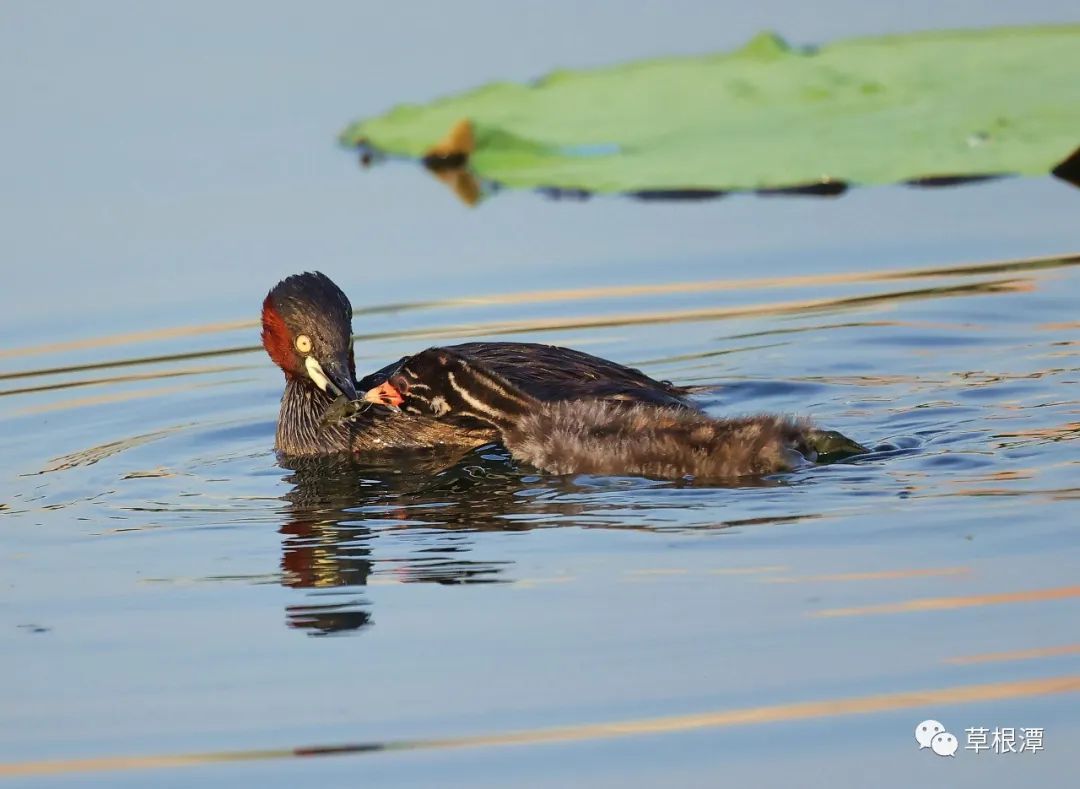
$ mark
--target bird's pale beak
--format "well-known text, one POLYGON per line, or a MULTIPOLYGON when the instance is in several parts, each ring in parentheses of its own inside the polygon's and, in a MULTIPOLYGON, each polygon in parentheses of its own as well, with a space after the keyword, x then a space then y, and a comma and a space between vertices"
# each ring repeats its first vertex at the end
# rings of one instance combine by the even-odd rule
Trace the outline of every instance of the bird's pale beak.
POLYGON ((314 357, 310 356, 305 361, 305 368, 312 381, 322 390, 336 397, 344 396, 347 400, 355 400, 357 395, 347 361, 333 360, 322 366, 314 357))
POLYGON ((404 401, 402 394, 388 381, 377 387, 371 389, 366 392, 362 399, 367 402, 388 406, 394 408, 398 408, 404 401))

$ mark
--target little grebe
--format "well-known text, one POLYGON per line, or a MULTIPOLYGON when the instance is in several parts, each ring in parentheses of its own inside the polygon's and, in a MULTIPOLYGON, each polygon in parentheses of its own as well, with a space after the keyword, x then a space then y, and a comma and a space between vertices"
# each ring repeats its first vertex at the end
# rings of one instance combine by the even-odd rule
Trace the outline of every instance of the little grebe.
MULTIPOLYGON (((317 272, 294 275, 277 284, 266 297, 262 310, 262 342, 271 358, 285 373, 286 382, 276 434, 276 450, 289 457, 436 447, 474 447, 498 438, 498 431, 487 421, 455 423, 423 415, 412 419, 390 418, 389 414, 376 408, 344 419, 323 419, 334 400, 355 400, 357 391, 365 391, 383 382, 409 358, 405 358, 357 381, 351 334, 352 307, 346 295, 326 275, 317 272)), ((453 346, 453 353, 501 376, 530 397, 542 402, 558 398, 585 398, 657 405, 672 409, 695 410, 680 387, 651 379, 639 371, 579 351, 540 344, 499 342, 475 342, 453 346)))

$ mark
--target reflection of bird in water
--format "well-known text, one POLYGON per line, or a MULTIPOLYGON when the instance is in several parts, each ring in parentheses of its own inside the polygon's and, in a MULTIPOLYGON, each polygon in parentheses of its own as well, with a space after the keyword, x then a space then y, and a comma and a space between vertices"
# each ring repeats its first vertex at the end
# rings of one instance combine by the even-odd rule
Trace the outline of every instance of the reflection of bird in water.
MULTIPOLYGON (((651 501, 656 525, 627 525, 625 489, 682 488, 684 483, 659 483, 642 480, 537 476, 532 470, 516 467, 503 447, 489 445, 461 453, 409 452, 383 458, 382 463, 356 464, 345 458, 307 458, 288 461, 290 490, 281 530, 283 585, 311 591, 307 601, 287 608, 287 625, 321 635, 360 630, 374 621, 366 594, 373 575, 399 583, 432 583, 448 585, 510 582, 511 561, 469 559, 476 531, 517 531, 564 526, 642 531, 673 528, 664 511, 669 507, 681 512, 687 504, 681 497, 651 501)), ((748 524, 752 521, 717 522, 708 514, 700 524, 679 519, 678 528, 723 528, 748 524)), ((777 487, 784 483, 775 480, 747 478, 738 487, 777 487)), ((766 524, 774 519, 766 517, 754 520, 766 524)))
MULTIPOLYGON (((476 584, 502 582, 506 563, 465 559, 472 545, 469 533, 478 530, 511 530, 524 528, 505 516, 521 512, 522 473, 510 464, 506 455, 494 447, 484 447, 461 456, 406 453, 379 465, 362 465, 338 458, 293 459, 287 481, 295 485, 287 495, 287 521, 281 526, 283 585, 313 590, 310 602, 288 607, 288 626, 323 634, 360 629, 372 622, 369 602, 363 597, 376 565, 402 583, 476 584), (375 559, 372 542, 389 532, 402 533, 394 548, 410 542, 417 546, 405 554, 375 559)), ((581 505, 564 504, 547 508, 568 516, 581 511, 581 505)))
POLYGON ((289 606, 286 611, 290 627, 310 629, 315 635, 360 629, 370 622, 370 614, 357 593, 367 585, 371 571, 370 530, 365 527, 342 526, 350 517, 344 508, 362 500, 361 481, 351 474, 347 462, 323 461, 321 470, 310 463, 295 468, 287 480, 296 486, 286 497, 289 503, 287 520, 279 530, 283 536, 281 565, 283 584, 295 588, 331 590, 324 601, 289 606))

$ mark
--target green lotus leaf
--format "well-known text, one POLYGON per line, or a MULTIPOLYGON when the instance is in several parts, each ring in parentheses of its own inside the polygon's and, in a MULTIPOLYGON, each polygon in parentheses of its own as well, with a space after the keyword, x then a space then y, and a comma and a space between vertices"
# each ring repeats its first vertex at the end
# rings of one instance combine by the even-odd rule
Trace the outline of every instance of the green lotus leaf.
POLYGON ((477 175, 512 187, 552 187, 603 192, 704 189, 721 190, 780 188, 826 181, 879 184, 945 176, 1048 173, 1080 145, 1080 24, 924 33, 848 40, 816 48, 793 48, 773 33, 762 33, 740 50, 728 53, 649 60, 596 69, 554 72, 530 85, 495 83, 423 105, 402 105, 381 116, 354 123, 340 135, 345 145, 367 145, 391 154, 423 158, 454 128, 468 121, 470 166, 477 175))

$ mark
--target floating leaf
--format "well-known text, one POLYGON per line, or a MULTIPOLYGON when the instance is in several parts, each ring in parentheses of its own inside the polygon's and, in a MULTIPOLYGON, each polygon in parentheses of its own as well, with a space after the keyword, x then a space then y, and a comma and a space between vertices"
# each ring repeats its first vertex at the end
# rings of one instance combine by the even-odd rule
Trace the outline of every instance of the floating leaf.
POLYGON ((823 183, 875 184, 1006 173, 1047 174, 1080 145, 1080 25, 928 33, 848 40, 815 49, 794 49, 774 34, 761 34, 740 50, 723 54, 642 61, 602 69, 555 72, 530 85, 496 83, 425 105, 406 105, 350 126, 340 137, 346 145, 368 145, 392 154, 441 161, 467 160, 477 176, 511 186, 613 192, 764 189, 823 183))

